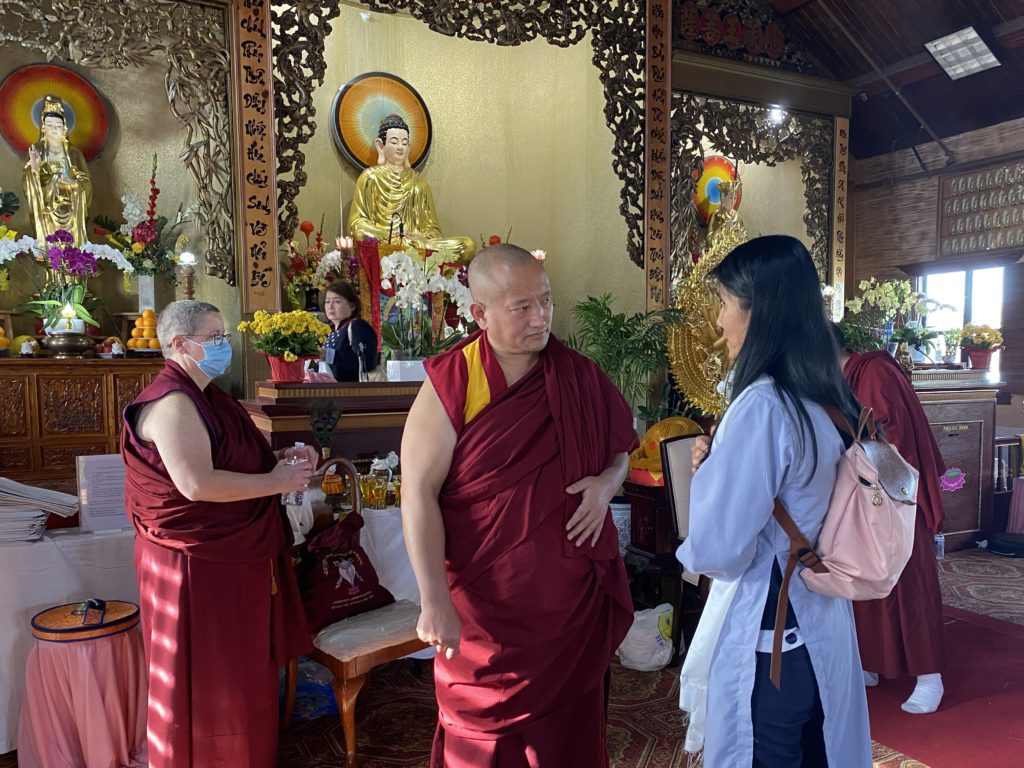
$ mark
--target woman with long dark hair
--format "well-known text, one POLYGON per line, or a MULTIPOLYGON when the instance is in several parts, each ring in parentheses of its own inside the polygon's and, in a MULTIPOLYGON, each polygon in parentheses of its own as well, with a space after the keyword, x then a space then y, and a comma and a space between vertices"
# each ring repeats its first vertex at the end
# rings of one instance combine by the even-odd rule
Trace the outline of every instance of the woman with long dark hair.
POLYGON ((704 440, 695 445, 689 534, 676 554, 687 570, 713 578, 712 594, 683 671, 681 698, 699 732, 703 729, 706 766, 870 768, 871 752, 866 702, 850 602, 810 592, 799 577, 791 580, 784 636, 780 690, 769 679, 771 639, 783 570, 789 555, 789 538, 772 516, 775 500, 781 501, 806 538, 816 543, 827 510, 844 441, 822 406, 836 406, 855 424, 860 409, 842 375, 815 268, 807 249, 792 236, 763 236, 734 249, 712 273, 722 305, 718 318, 733 366, 727 387, 730 403, 711 442, 704 440), (692 701, 703 685, 705 710, 692 701))
POLYGON ((336 381, 359 381, 360 362, 367 373, 376 367, 378 356, 378 342, 373 327, 360 317, 361 305, 359 297, 351 285, 341 280, 329 285, 325 291, 324 312, 333 330, 328 337, 324 350, 324 359, 328 364, 336 381))

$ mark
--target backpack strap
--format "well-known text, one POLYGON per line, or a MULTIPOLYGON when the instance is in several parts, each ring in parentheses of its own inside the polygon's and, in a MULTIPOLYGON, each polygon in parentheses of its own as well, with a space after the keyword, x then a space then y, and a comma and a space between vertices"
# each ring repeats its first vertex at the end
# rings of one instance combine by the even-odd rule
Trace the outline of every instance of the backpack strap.
POLYGON ((776 499, 772 515, 787 535, 790 543, 789 556, 784 572, 777 603, 774 629, 770 670, 770 679, 776 689, 780 689, 781 672, 782 643, 789 600, 788 595, 788 587, 798 561, 806 567, 817 573, 829 573, 827 568, 780 501, 776 499))
POLYGON ((877 426, 873 414, 873 409, 868 407, 862 408, 859 418, 856 433, 844 414, 835 405, 824 405, 823 407, 839 431, 851 437, 855 442, 861 440, 865 432, 871 440, 877 437, 877 426))

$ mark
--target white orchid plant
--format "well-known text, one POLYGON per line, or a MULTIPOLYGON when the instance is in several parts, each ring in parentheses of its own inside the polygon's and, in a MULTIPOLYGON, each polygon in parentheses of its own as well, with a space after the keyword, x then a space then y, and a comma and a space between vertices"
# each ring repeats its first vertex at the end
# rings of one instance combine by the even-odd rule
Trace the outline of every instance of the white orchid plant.
POLYGON ((394 310, 382 326, 381 333, 384 341, 392 350, 409 349, 414 357, 428 357, 452 346, 465 336, 468 324, 474 322, 470 310, 472 299, 467 283, 466 267, 458 262, 450 252, 441 250, 425 256, 413 248, 387 255, 381 259, 381 288, 386 291, 394 290, 394 310), (454 306, 461 321, 458 328, 451 327, 446 321, 449 306, 454 306), (425 313, 430 322, 424 321, 425 313))

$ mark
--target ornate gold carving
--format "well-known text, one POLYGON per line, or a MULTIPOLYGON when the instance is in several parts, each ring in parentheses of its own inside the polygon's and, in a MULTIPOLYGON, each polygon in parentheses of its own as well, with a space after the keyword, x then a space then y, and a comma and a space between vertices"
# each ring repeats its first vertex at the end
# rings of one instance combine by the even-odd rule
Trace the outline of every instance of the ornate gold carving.
POLYGON ((43 462, 43 470, 72 467, 76 465, 75 457, 91 455, 102 455, 107 453, 107 445, 99 444, 76 446, 44 446, 42 450, 43 462))
POLYGON ((822 281, 828 277, 830 261, 830 214, 832 194, 833 148, 834 122, 829 118, 789 114, 778 124, 771 119, 771 108, 677 92, 673 96, 672 133, 673 154, 672 263, 672 284, 676 291, 692 265, 692 255, 701 248, 695 209, 690 203, 694 185, 693 171, 699 177, 703 169, 702 141, 706 140, 718 151, 744 163, 759 163, 771 166, 783 161, 800 158, 806 205, 804 221, 812 241, 810 251, 822 281))
POLYGON ((728 351, 717 325, 721 302, 706 284, 709 275, 733 249, 747 240, 746 228, 740 225, 723 228, 710 239, 712 243, 686 276, 678 292, 675 306, 685 310, 688 319, 685 324, 668 328, 668 354, 676 384, 691 404, 705 413, 717 416, 723 412, 727 404, 724 394, 718 391, 718 384, 725 379, 730 362, 728 351))
POLYGON ((165 83, 171 112, 184 125, 186 135, 181 158, 196 184, 198 205, 197 222, 204 238, 206 272, 235 285, 235 260, 233 250, 233 211, 228 87, 230 76, 227 30, 228 7, 196 2, 152 2, 148 0, 120 0, 114 3, 91 0, 7 0, 0 5, 0 41, 39 51, 49 59, 62 59, 86 68, 125 69, 143 66, 156 57, 167 57, 165 83))
MULTIPOLYGON (((622 183, 620 211, 628 226, 627 249, 631 262, 643 267, 643 130, 644 68, 645 0, 594 3, 577 0, 521 0, 517 2, 469 3, 458 0, 361 0, 371 9, 389 14, 404 11, 427 24, 433 30, 447 36, 505 45, 517 45, 540 37, 561 48, 575 44, 591 34, 595 62, 605 92, 605 121, 614 135, 613 169, 622 183)), ((308 97, 319 70, 302 71, 291 61, 281 70, 281 80, 276 86, 278 136, 295 134, 294 141, 281 152, 287 158, 278 162, 281 174, 294 172, 297 186, 304 159, 298 145, 307 141, 313 125, 308 97)), ((306 65, 312 68, 323 52, 323 37, 318 26, 331 18, 321 11, 329 3, 309 0, 294 4, 310 14, 300 33, 309 37, 306 65)), ((294 230, 294 215, 287 205, 295 199, 291 186, 282 186, 279 201, 282 238, 294 230)), ((286 17, 275 9, 275 20, 279 23, 286 17)))
POLYGON ((274 61, 274 113, 276 128, 276 142, 279 240, 290 241, 299 222, 298 211, 295 200, 308 178, 304 169, 305 157, 300 148, 309 141, 317 129, 316 110, 312 101, 312 91, 323 85, 326 69, 324 42, 331 29, 330 22, 340 14, 340 3, 326 0, 300 0, 287 4, 271 5, 274 61))
POLYGON ((21 448, 5 447, 0 450, 0 471, 31 470, 31 457, 29 448, 21 448))
POLYGON ((28 396, 28 390, 25 377, 2 377, 0 381, 0 436, 9 437, 26 436, 29 432, 28 415, 29 409, 27 402, 28 396))
POLYGON ((58 378, 39 376, 38 383, 43 434, 104 434, 103 401, 103 380, 101 376, 58 378))

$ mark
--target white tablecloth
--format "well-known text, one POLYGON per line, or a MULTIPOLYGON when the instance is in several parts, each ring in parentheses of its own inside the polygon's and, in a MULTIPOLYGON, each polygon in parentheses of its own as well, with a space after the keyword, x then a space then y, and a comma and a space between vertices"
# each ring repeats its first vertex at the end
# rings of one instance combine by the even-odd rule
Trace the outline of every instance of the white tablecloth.
MULTIPOLYGON (((31 617, 43 609, 92 597, 138 602, 138 589, 134 567, 134 530, 94 534, 68 529, 47 534, 41 541, 26 545, 0 546, 0 755, 15 749, 20 705, 24 690, 25 662, 34 641, 30 627, 31 617)), ((420 603, 419 592, 404 544, 400 509, 392 507, 382 510, 363 510, 365 525, 361 532, 361 542, 383 585, 398 599, 420 603)))
POLYGON ((0 755, 15 749, 20 705, 24 690, 26 659, 34 641, 29 622, 35 614, 44 609, 93 597, 138 602, 138 590, 133 562, 135 532, 130 530, 93 534, 67 528, 49 533, 36 543, 17 545, 0 545, 0 755))

